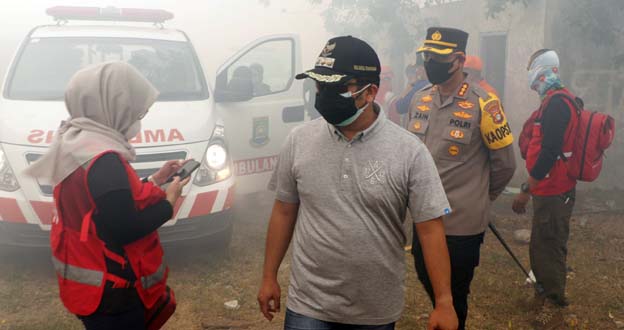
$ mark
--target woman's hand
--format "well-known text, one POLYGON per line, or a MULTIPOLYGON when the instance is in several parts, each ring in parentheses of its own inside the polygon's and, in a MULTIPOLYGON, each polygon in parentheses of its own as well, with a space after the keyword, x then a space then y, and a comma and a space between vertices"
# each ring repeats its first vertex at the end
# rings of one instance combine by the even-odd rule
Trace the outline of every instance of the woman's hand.
POLYGON ((188 160, 182 161, 184 160, 170 160, 165 163, 158 171, 151 176, 154 183, 159 186, 164 185, 169 178, 180 170, 183 166, 188 160))
POLYGON ((181 195, 183 190, 184 186, 188 184, 190 180, 190 177, 188 177, 182 181, 180 181, 180 177, 176 176, 166 189, 166 198, 173 207, 175 207, 176 202, 181 195))

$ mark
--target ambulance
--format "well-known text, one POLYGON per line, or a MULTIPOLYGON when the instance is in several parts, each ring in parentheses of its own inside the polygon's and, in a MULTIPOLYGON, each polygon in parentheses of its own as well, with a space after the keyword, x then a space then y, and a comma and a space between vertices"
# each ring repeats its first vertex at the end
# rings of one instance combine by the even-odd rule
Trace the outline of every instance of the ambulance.
POLYGON ((23 246, 48 246, 48 232, 56 214, 52 198, 53 187, 23 174, 25 168, 37 160, 46 152, 60 123, 68 117, 64 102, 64 89, 75 72, 86 66, 108 61, 125 61, 136 67, 160 92, 159 98, 142 122, 142 131, 131 141, 138 152, 133 164, 140 177, 147 177, 158 169, 168 160, 193 158, 202 162, 175 208, 174 217, 160 229, 163 243, 184 241, 217 239, 227 244, 232 231, 232 208, 237 196, 264 190, 276 163, 279 150, 289 131, 307 118, 302 95, 303 86, 293 76, 301 70, 300 43, 296 35, 272 35, 253 41, 222 64, 213 77, 206 74, 201 63, 211 59, 199 57, 185 31, 165 27, 165 23, 173 18, 173 14, 165 10, 82 7, 53 7, 46 11, 57 23, 35 27, 24 39, 17 51, 4 80, 0 102, 0 245, 23 246))

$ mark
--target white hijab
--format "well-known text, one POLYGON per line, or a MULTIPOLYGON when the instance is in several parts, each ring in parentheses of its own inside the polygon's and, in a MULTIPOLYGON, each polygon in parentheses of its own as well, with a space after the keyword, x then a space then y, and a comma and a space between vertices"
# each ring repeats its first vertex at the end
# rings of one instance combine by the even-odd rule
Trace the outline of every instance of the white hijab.
POLYGON ((25 170, 26 174, 40 179, 55 186, 61 182, 78 168, 102 152, 110 150, 117 152, 129 161, 134 160, 136 155, 133 147, 128 141, 140 131, 140 121, 158 97, 159 93, 134 67, 124 62, 108 62, 83 69, 77 72, 69 82, 65 95, 66 107, 70 115, 70 119, 62 123, 47 153, 25 170))

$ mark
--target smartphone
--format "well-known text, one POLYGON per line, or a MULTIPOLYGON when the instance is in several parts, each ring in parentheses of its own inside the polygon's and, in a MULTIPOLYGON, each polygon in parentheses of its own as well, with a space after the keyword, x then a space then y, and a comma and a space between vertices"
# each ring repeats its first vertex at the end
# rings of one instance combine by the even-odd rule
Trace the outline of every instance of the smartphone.
POLYGON ((172 182, 174 177, 180 177, 181 181, 187 178, 196 170, 200 167, 201 163, 197 161, 193 160, 188 160, 185 164, 179 171, 170 177, 167 181, 168 182, 172 182))

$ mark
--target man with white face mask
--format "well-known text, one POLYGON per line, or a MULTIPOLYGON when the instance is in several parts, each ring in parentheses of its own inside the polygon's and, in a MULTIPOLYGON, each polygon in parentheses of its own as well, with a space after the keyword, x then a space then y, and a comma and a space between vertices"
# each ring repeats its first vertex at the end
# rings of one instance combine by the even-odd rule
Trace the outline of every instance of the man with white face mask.
POLYGON ((527 204, 532 195, 534 211, 530 249, 531 266, 538 284, 544 289, 544 294, 536 296, 537 307, 541 309, 534 322, 534 329, 542 330, 553 329, 563 324, 562 308, 568 304, 565 297, 567 244, 569 233, 569 223, 575 202, 575 192, 576 180, 568 175, 565 163, 565 155, 572 151, 574 140, 572 132, 576 128, 577 118, 575 104, 576 97, 563 86, 559 74, 559 59, 555 51, 542 49, 531 56, 528 67, 528 82, 531 89, 538 93, 542 101, 536 117, 531 117, 532 131, 528 140, 528 150, 524 151, 529 178, 522 186, 521 192, 516 198, 513 204, 513 210, 518 213, 525 213, 527 204))
POLYGON ((294 129, 287 139, 270 184, 277 194, 267 234, 263 280, 258 299, 262 313, 270 321, 280 309, 280 287, 277 281, 278 270, 292 238, 293 250, 285 329, 332 330, 392 330, 401 315, 404 303, 405 258, 404 247, 407 240, 404 223, 408 206, 422 245, 438 304, 431 315, 428 329, 455 330, 457 325, 450 289, 450 267, 441 216, 451 212, 431 156, 419 140, 390 121, 374 101, 380 80, 380 62, 374 50, 362 40, 348 36, 334 38, 329 41, 318 58, 315 68, 296 77, 314 79, 317 84, 316 108, 322 117, 294 129))

